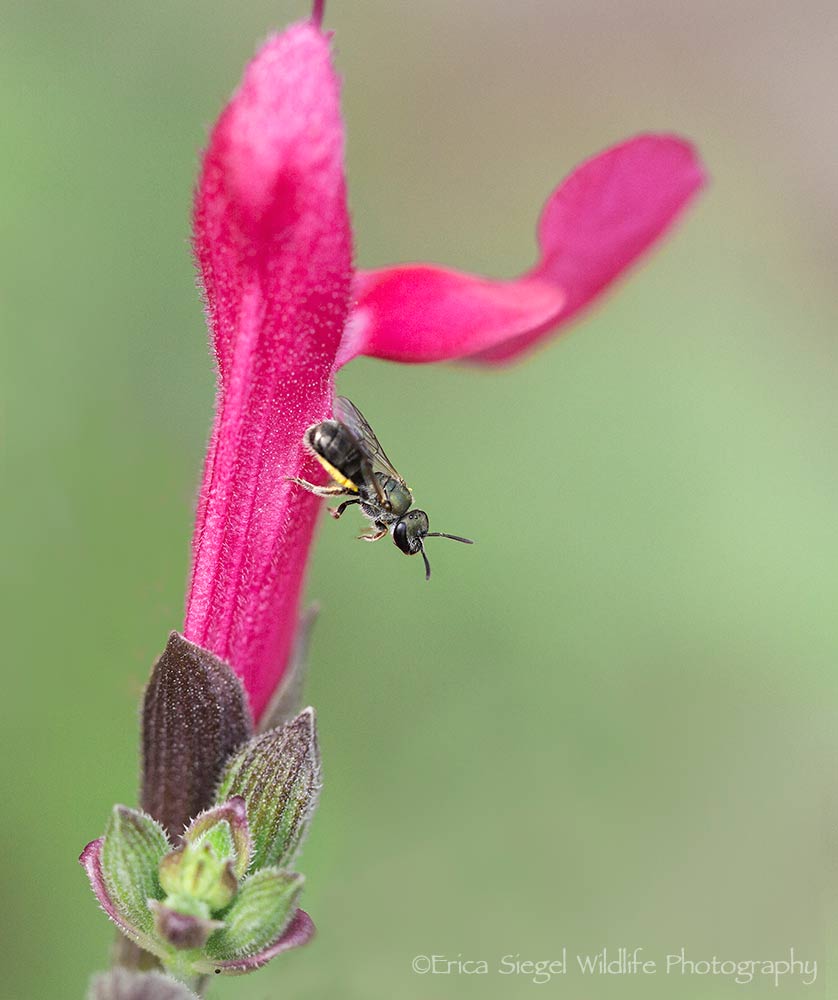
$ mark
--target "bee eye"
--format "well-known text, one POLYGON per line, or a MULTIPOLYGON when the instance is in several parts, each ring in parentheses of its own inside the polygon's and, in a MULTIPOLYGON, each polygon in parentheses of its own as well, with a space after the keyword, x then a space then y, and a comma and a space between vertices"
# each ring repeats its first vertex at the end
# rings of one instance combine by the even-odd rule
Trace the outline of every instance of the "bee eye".
POLYGON ((397 522, 393 531, 393 540, 397 547, 403 552, 407 554, 411 552, 410 542, 408 538, 407 527, 403 520, 397 522))

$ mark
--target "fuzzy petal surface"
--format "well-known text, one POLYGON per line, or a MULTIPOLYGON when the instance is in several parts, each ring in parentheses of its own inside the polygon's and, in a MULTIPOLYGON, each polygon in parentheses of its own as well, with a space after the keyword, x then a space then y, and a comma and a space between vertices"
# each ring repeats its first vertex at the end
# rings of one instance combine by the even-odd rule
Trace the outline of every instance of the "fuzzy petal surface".
POLYGON ((330 414, 335 357, 347 316, 351 277, 351 238, 343 170, 344 137, 339 105, 339 85, 331 64, 329 41, 313 24, 303 23, 269 39, 246 70, 242 84, 218 120, 205 153, 195 201, 194 246, 219 375, 216 415, 198 502, 184 635, 228 662, 243 681, 255 718, 260 716, 285 669, 297 624, 299 596, 319 501, 284 480, 287 475, 316 475, 314 463, 303 451, 302 436, 306 427, 330 414))
POLYGON ((693 145, 674 135, 638 135, 593 157, 574 170, 554 191, 544 207, 538 227, 539 259, 535 266, 516 281, 497 281, 424 265, 404 265, 356 274, 354 310, 339 355, 340 364, 360 354, 405 362, 424 362, 467 357, 489 363, 508 362, 563 327, 583 308, 592 302, 662 237, 701 188, 706 177, 693 145))
POLYGON ((558 285, 548 280, 525 278, 510 282, 498 281, 425 264, 412 264, 356 274, 355 289, 356 303, 338 358, 341 365, 360 354, 401 362, 432 362, 471 355, 524 335, 534 327, 557 324, 567 297, 558 285))

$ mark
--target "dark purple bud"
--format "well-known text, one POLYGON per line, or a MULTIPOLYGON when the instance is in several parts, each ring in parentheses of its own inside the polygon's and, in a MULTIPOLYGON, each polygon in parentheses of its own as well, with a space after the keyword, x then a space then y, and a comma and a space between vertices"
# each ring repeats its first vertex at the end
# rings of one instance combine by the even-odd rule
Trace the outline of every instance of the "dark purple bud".
POLYGON ((163 824, 173 840, 178 839, 190 819, 212 804, 214 791, 226 760, 252 733, 252 721, 241 683, 228 665, 212 654, 172 631, 165 651, 155 665, 145 693, 142 712, 142 752, 143 756, 141 802, 143 809, 163 824))
POLYGON ((211 934, 224 926, 223 922, 177 911, 155 900, 150 900, 148 905, 154 915, 154 922, 157 936, 178 950, 189 950, 202 948, 211 934))
POLYGON ((182 984, 158 972, 144 972, 130 971, 116 967, 108 972, 97 974, 91 982, 86 1000, 197 1000, 197 995, 182 984))

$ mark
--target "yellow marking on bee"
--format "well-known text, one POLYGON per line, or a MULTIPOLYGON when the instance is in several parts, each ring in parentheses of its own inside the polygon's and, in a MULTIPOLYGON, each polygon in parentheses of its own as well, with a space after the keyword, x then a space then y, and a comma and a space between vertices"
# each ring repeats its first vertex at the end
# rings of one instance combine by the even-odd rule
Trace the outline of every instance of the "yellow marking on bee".
POLYGON ((338 469, 322 457, 318 452, 314 452, 314 456, 319 462, 331 478, 340 485, 354 492, 359 492, 358 488, 355 483, 341 474, 338 469))

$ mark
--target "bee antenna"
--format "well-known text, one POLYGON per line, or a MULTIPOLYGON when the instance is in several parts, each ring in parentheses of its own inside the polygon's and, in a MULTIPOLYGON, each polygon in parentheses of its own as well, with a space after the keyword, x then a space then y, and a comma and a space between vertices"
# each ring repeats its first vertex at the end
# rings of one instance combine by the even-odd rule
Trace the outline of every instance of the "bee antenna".
POLYGON ((463 543, 468 544, 474 544, 473 540, 459 536, 440 532, 428 532, 424 537, 443 537, 463 543))
POLYGON ((429 581, 431 576, 431 567, 424 548, 420 542, 420 547, 419 551, 421 552, 424 562, 426 571, 425 576, 426 581, 429 581))

